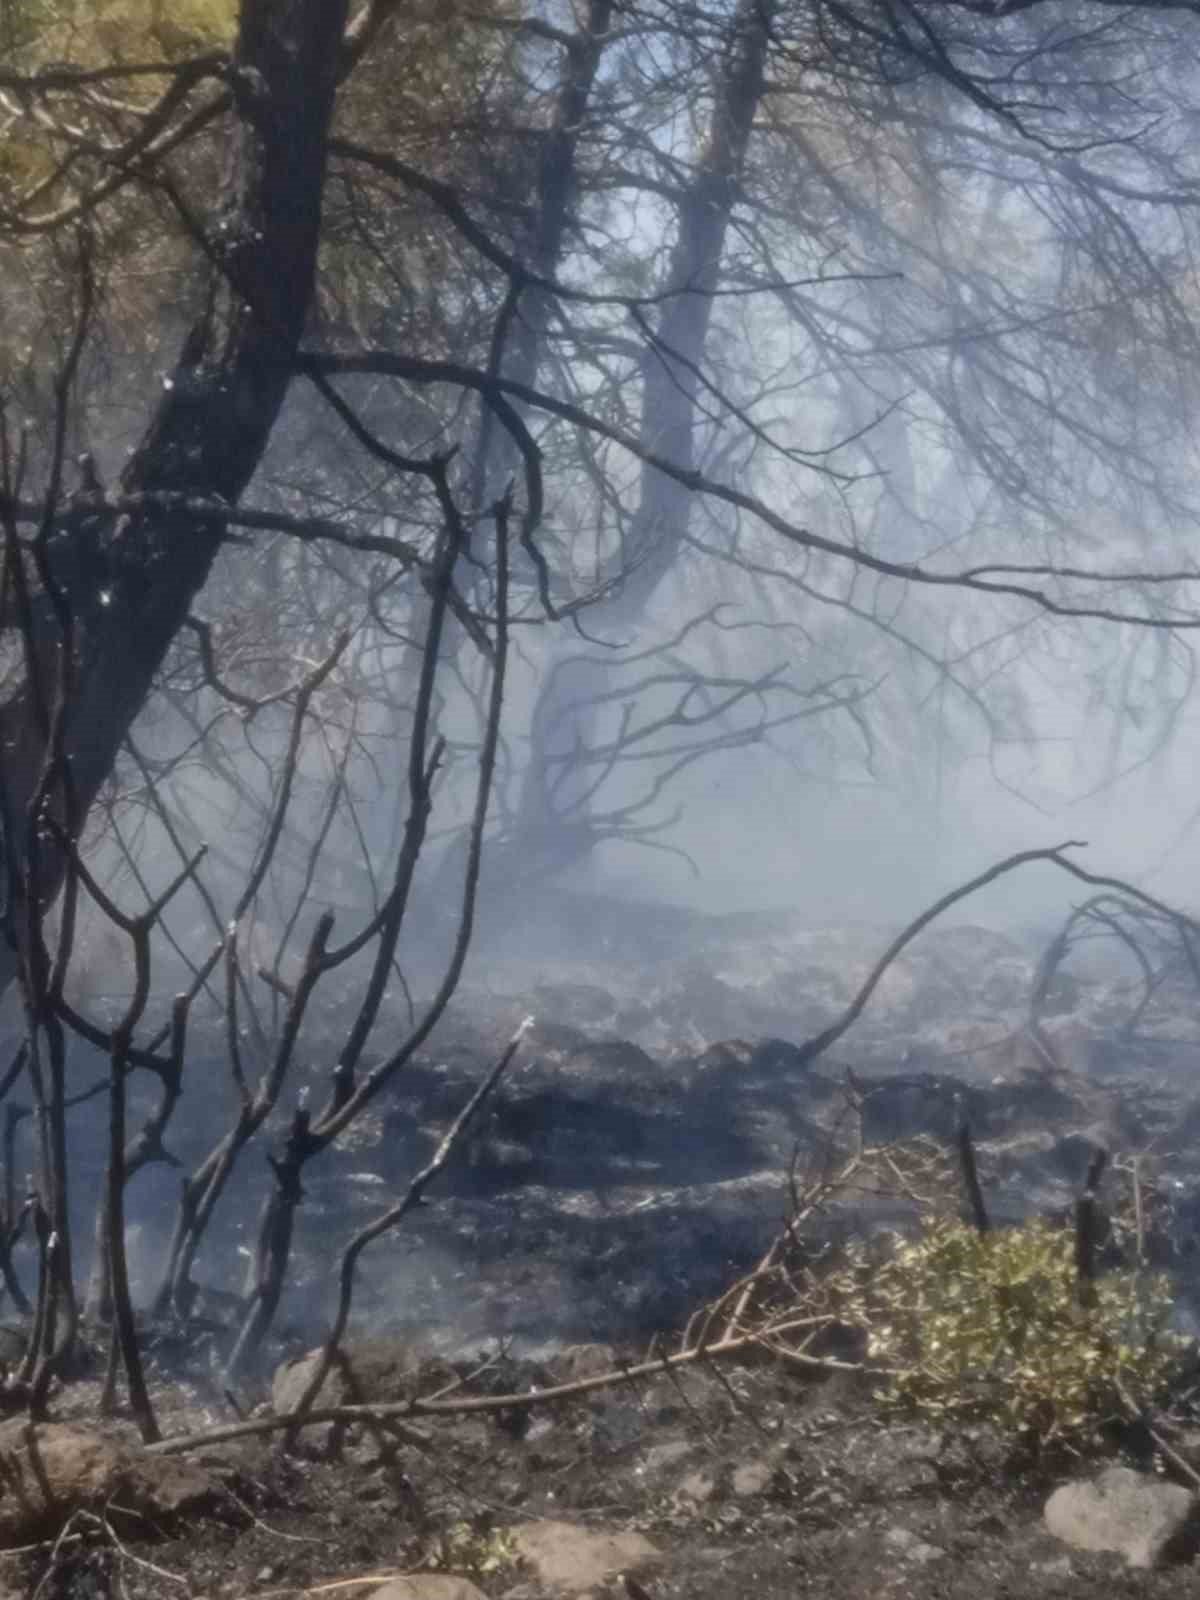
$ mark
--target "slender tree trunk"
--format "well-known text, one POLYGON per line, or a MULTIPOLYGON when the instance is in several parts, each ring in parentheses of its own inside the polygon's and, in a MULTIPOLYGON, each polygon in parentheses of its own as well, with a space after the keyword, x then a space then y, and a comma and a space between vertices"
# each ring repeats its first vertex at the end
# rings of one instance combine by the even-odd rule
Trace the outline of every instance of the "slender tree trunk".
MULTIPOLYGON (((697 404, 724 248, 753 125, 764 91, 770 16, 770 0, 739 0, 717 86, 708 140, 699 157, 691 183, 678 203, 678 229, 663 287, 669 295, 650 338, 642 373, 641 443, 687 470, 694 466, 697 404)), ((544 675, 547 688, 535 709, 531 732, 531 754, 521 806, 521 832, 535 836, 563 836, 563 821, 587 820, 572 815, 578 795, 588 790, 586 768, 552 794, 547 780, 570 762, 573 750, 586 747, 595 721, 577 703, 604 692, 609 677, 595 650, 544 675)), ((677 562, 686 532, 691 497, 681 484, 646 466, 624 556, 630 571, 616 595, 588 611, 589 633, 624 634, 637 624, 658 587, 677 562)), ((587 829, 575 827, 572 835, 587 849, 587 829)))
MULTIPOLYGON (((586 21, 564 46, 565 59, 550 125, 544 141, 538 172, 535 216, 528 245, 527 266, 541 279, 556 279, 560 270, 571 207, 576 194, 578 147, 612 20, 614 0, 589 0, 586 21)), ((523 384, 534 385, 541 363, 553 297, 533 286, 526 289, 512 310, 510 324, 499 329, 495 358, 507 378, 523 384)), ((493 415, 486 406, 482 408, 471 500, 477 516, 510 472, 515 458, 513 444, 507 433, 496 439, 493 415)))
MULTIPOLYGON (((228 176, 220 215, 205 245, 212 259, 205 308, 192 326, 146 432, 120 479, 121 494, 168 493, 237 502, 260 461, 287 390, 294 355, 312 299, 328 138, 347 0, 243 0, 231 79, 234 98, 228 176)), ((76 693, 66 713, 65 753, 81 822, 102 784, 221 545, 221 530, 181 514, 150 510, 122 518, 107 538, 105 602, 84 606, 74 631, 76 693)), ((41 819, 26 816, 47 753, 30 683, 22 683, 0 707, 0 813, 5 845, 5 931, 12 944, 21 926, 21 880, 30 826, 42 831, 41 819)), ((62 878, 60 869, 42 876, 43 895, 52 899, 62 878)), ((0 981, 13 976, 16 962, 7 949, 0 959, 0 981)), ((44 858, 58 854, 50 837, 42 837, 44 858)))

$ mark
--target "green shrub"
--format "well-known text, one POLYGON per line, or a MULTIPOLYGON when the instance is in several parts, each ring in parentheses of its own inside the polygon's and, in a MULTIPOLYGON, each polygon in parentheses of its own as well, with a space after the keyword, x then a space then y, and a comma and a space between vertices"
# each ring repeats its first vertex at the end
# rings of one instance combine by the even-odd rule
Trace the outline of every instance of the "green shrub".
POLYGON ((937 1219, 927 1222, 916 1240, 900 1240, 885 1262, 858 1272, 854 1311, 868 1335, 870 1359, 888 1370, 884 1400, 938 1420, 988 1420, 1028 1445, 1093 1443, 1105 1421, 1125 1411, 1121 1390, 1137 1405, 1149 1400, 1180 1361, 1187 1343, 1170 1330, 1170 1286, 1164 1276, 1123 1270, 1100 1278, 1086 1308, 1079 1303, 1072 1232, 1042 1221, 981 1234, 959 1222, 937 1219))
POLYGON ((492 1527, 488 1518, 475 1521, 458 1521, 443 1529, 432 1564, 454 1573, 474 1577, 485 1577, 514 1565, 519 1558, 512 1530, 492 1527))

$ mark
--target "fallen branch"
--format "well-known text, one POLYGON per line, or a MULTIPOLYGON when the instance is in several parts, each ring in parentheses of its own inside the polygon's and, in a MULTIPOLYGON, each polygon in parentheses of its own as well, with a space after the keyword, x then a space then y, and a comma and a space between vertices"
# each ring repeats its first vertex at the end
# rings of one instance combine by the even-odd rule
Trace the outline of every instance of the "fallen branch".
POLYGON ((1145 1428, 1147 1434, 1164 1459, 1195 1488, 1200 1488, 1200 1473, 1151 1425, 1147 1413, 1137 1405, 1124 1386, 1117 1379, 1116 1386, 1117 1393, 1130 1419, 1145 1428))
MULTIPOLYGON (((237 1439, 320 1424, 367 1422, 415 1417, 446 1418, 529 1409, 659 1375, 706 1358, 717 1358, 764 1346, 761 1334, 753 1333, 718 1341, 701 1350, 691 1350, 617 1368, 593 1376, 522 1393, 476 1397, 454 1401, 412 1400, 371 1405, 347 1405, 314 1409, 299 1417, 292 1413, 224 1426, 167 1439, 146 1448, 146 1455, 162 1455, 179 1453, 237 1439)), ((787 1359, 813 1373, 851 1373, 882 1377, 891 1375, 892 1368, 807 1356, 798 1352, 787 1352, 787 1359)), ((432 1448, 433 1438, 419 1430, 406 1427, 398 1430, 405 1441, 424 1451, 432 1448)))

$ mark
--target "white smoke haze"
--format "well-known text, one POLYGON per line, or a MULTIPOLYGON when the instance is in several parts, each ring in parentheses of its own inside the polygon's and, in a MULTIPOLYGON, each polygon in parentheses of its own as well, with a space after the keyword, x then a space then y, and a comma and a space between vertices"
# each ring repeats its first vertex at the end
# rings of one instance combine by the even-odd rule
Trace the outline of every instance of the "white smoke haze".
MULTIPOLYGON (((177 1168, 151 1163, 130 1180, 130 1269, 143 1302, 161 1279, 180 1186, 271 1075, 324 913, 328 948, 363 943, 318 984, 281 1080, 196 1261, 196 1279, 241 1294, 280 1149, 338 1096, 333 1069, 355 1048, 360 1078, 402 1045, 453 964, 501 628, 501 548, 512 556, 510 650, 472 948, 450 1012, 364 1119, 331 1139, 335 1177, 304 1176, 310 1211, 348 1231, 382 1203, 378 1167, 413 1071, 442 1121, 517 1002, 571 980, 595 1034, 699 1052, 717 1044, 717 1022, 686 1015, 686 961, 723 913, 777 913, 858 963, 933 902, 1005 856, 1081 840, 1071 859, 1186 909, 1200 905, 1200 719, 1192 687, 1197 494, 1194 221, 1196 77, 1165 20, 1131 18, 1073 54, 1061 12, 962 20, 955 77, 901 40, 879 46, 863 15, 746 1, 677 16, 666 4, 595 40, 595 75, 570 85, 554 34, 464 19, 463 83, 426 126, 413 109, 442 77, 387 55, 404 93, 342 106, 347 136, 379 137, 422 181, 339 149, 301 361, 221 549, 92 810, 83 842, 86 868, 128 917, 176 885, 153 938, 150 1002, 137 1039, 164 1048, 174 995, 195 989, 180 1114, 165 1138, 177 1168), (429 801, 400 935, 365 1042, 354 1034, 380 944, 378 920, 429 801), (630 967, 658 959, 675 1011, 647 1021, 630 967), (1003 61, 1021 114, 992 100, 1003 61), (440 651, 425 650, 444 603, 440 651)), ((69 440, 114 491, 145 449, 192 311, 201 312, 206 261, 174 233, 144 263, 144 296, 106 309, 73 391, 69 440)), ((136 989, 131 940, 83 889, 63 996, 100 1039, 72 1043, 71 1092, 104 1074, 103 1042, 136 989)), ((1052 865, 1010 874, 950 912, 948 921, 1005 931, 1033 951, 1087 893, 1052 865)), ((31 353, 9 385, 35 417, 34 466, 51 456, 54 369, 71 288, 24 265, 17 294, 31 353)), ((367 1289, 360 1314, 384 1320, 405 1296, 439 1322, 471 1312, 463 1261, 433 1235, 389 1248, 387 1286, 367 1289)), ((71 1112, 80 1259, 97 1209, 103 1119, 99 1100, 71 1112)), ((319 1322, 310 1240, 279 1321, 319 1322)), ((0 694, 28 669, 20 634, 0 628, 0 694)), ((536 14, 571 35, 586 27, 576 7, 550 0, 536 14)), ((155 1084, 141 1069, 132 1079, 137 1118, 153 1113, 155 1084)), ((26 1025, 10 995, 2 1039, 14 1053, 26 1025)), ((201 196, 222 134, 186 176, 201 196)), ((780 999, 773 1030, 805 1038, 780 999)))

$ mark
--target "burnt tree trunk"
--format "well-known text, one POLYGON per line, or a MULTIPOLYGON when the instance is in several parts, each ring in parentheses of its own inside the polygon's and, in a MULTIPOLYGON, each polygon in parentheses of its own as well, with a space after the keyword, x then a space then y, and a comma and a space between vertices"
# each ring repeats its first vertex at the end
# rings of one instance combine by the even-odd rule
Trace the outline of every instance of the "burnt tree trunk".
MULTIPOLYGON (((697 407, 723 253, 755 117, 763 96, 770 31, 770 0, 739 0, 717 79, 708 136, 691 179, 677 201, 677 231, 663 287, 669 297, 649 337, 642 370, 641 443, 686 470, 694 468, 697 407)), ((608 675, 594 651, 545 674, 547 689, 536 706, 531 731, 531 754, 521 806, 521 831, 533 838, 562 833, 564 822, 587 822, 573 813, 579 796, 588 793, 589 773, 582 769, 553 795, 546 780, 588 746, 593 720, 578 704, 605 692, 608 675), (566 707, 557 689, 564 689, 571 704, 566 707)), ((683 485, 647 465, 642 472, 638 503, 626 541, 625 562, 630 571, 613 597, 588 610, 588 632, 627 631, 639 621, 657 588, 677 562, 687 528, 690 495, 683 485)), ((587 829, 575 832, 585 842, 587 829)))
MULTIPOLYGON (((120 478, 121 495, 178 495, 237 502, 255 472, 279 413, 312 298, 320 228, 327 140, 346 18, 346 0, 243 0, 231 74, 232 118, 225 189, 205 242, 210 277, 204 310, 192 325, 141 442, 120 478)), ((221 545, 221 529, 184 514, 152 508, 121 519, 106 540, 106 604, 82 604, 74 632, 73 692, 65 713, 64 758, 80 824, 104 780, 221 545)), ((47 753, 32 683, 24 682, 0 706, 0 820, 4 828, 5 934, 0 962, 0 990, 16 974, 24 861, 36 827, 42 848, 41 898, 52 900, 62 880, 61 854, 39 819, 28 815, 47 753)))
POLYGON ((220 548, 223 528, 163 505, 163 496, 237 502, 258 466, 283 402, 312 299, 318 250, 328 137, 346 28, 347 0, 242 0, 232 61, 226 172, 217 209, 195 225, 209 270, 204 302, 118 486, 122 497, 154 497, 98 535, 101 580, 70 594, 69 615, 44 607, 25 659, 35 663, 0 704, 0 993, 20 973, 26 1000, 33 1076, 39 1072, 39 1038, 49 1052, 37 1110, 42 1126, 39 1191, 48 1231, 30 1403, 33 1416, 43 1410, 48 1386, 75 1336, 75 1307, 70 1242, 61 1026, 46 1009, 48 957, 40 935, 40 915, 63 887, 67 858, 61 830, 77 835, 220 548))

